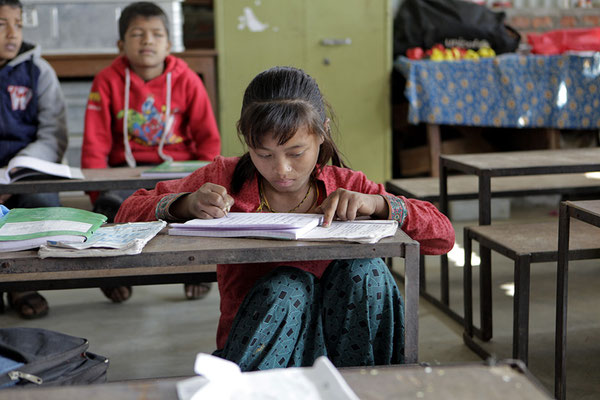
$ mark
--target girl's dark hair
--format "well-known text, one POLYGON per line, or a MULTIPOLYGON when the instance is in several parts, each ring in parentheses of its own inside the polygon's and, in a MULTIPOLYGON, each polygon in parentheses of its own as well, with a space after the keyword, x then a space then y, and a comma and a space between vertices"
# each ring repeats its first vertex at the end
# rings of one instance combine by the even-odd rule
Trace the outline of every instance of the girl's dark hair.
POLYGON ((18 0, 0 0, 0 6, 6 6, 17 7, 21 9, 23 8, 23 7, 22 3, 18 0))
POLYGON ((167 38, 170 38, 168 17, 159 5, 151 2, 135 2, 130 4, 122 10, 118 23, 119 27, 119 34, 120 40, 124 40, 126 31, 134 18, 139 17, 149 18, 152 17, 159 17, 162 21, 167 33, 167 38))
MULTIPOLYGON (((333 114, 330 108, 323 98, 315 80, 301 69, 290 67, 273 67, 257 75, 249 84, 244 94, 240 118, 236 125, 239 138, 248 146, 254 148, 260 146, 263 139, 266 135, 273 135, 280 146, 290 140, 299 129, 306 126, 310 132, 323 138, 323 142, 320 146, 317 162, 317 168, 321 168, 330 162, 337 166, 346 166, 337 147, 332 138, 330 126, 332 122, 326 123, 328 116, 333 120, 333 114)), ((249 153, 245 153, 240 159, 234 171, 232 183, 232 193, 238 193, 246 182, 254 177, 257 172, 255 167, 251 160, 249 153)), ((314 174, 319 174, 320 170, 316 170, 314 174)))

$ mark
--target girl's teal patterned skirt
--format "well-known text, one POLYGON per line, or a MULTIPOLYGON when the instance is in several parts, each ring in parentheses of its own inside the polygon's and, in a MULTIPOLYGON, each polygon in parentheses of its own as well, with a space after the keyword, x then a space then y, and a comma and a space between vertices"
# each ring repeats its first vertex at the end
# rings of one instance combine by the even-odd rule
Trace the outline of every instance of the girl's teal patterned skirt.
POLYGON ((387 266, 381 259, 334 260, 320 279, 309 273, 292 267, 279 267, 258 281, 243 301, 234 321, 225 347, 214 354, 238 364, 243 371, 248 371, 297 366, 311 366, 317 357, 326 355, 336 367, 396 364, 402 363, 404 358, 404 309, 401 294, 387 266))

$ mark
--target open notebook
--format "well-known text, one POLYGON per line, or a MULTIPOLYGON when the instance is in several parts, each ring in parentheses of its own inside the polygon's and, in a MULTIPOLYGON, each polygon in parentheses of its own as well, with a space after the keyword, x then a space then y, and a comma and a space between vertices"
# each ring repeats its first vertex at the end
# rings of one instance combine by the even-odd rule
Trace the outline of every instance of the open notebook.
POLYGON ((0 184, 8 184, 23 179, 38 179, 38 180, 62 178, 71 179, 83 179, 84 177, 80 169, 63 164, 56 163, 28 156, 17 156, 10 160, 7 166, 0 169, 0 184))
POLYGON ((337 240, 367 243, 375 243, 384 237, 393 236, 397 229, 397 221, 379 220, 335 221, 327 228, 320 226, 324 215, 318 214, 268 213, 229 213, 226 217, 215 219, 196 219, 181 223, 170 223, 169 235, 216 237, 252 237, 297 240, 324 241, 333 241, 337 240))

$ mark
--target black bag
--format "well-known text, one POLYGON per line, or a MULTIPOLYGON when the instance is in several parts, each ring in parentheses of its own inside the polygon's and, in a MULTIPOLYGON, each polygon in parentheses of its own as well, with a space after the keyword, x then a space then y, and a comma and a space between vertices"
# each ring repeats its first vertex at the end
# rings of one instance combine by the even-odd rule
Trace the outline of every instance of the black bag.
POLYGON ((426 50, 439 43, 447 48, 458 47, 477 50, 482 47, 491 47, 498 54, 515 51, 519 47, 520 37, 518 32, 504 23, 505 16, 504 12, 495 12, 484 6, 470 2, 458 0, 404 0, 395 17, 394 24, 394 57, 405 55, 408 48, 420 47, 426 50))
POLYGON ((52 386, 95 383, 105 382, 109 362, 107 358, 87 352, 89 344, 87 340, 48 330, 33 328, 5 328, 0 330, 0 358, 8 359, 24 365, 10 371, 0 374, 0 387, 7 385, 11 387, 28 386, 32 385, 52 386))

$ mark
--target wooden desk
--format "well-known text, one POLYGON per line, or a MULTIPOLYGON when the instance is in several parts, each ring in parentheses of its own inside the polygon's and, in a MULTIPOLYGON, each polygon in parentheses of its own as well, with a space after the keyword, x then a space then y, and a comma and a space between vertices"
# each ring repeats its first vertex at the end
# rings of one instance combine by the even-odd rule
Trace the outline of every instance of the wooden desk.
MULTIPOLYGON (((600 170, 600 147, 575 149, 526 151, 513 152, 454 155, 440 155, 440 210, 448 216, 448 170, 454 170, 478 176, 479 225, 489 225, 491 221, 491 177, 576 173, 596 171, 600 170)), ((492 338, 491 275, 491 250, 480 245, 480 278, 481 306, 480 310, 481 328, 474 331, 477 336, 486 341, 492 338)), ((447 256, 442 256, 441 269, 442 289, 441 302, 449 311, 448 260, 447 256)), ((532 193, 536 190, 532 184, 532 193)), ((520 195, 527 195, 527 190, 520 195)))
POLYGON ((19 181, 9 184, 0 184, 0 194, 8 193, 15 194, 53 192, 82 191, 94 191, 113 190, 136 189, 141 188, 150 189, 154 188, 157 183, 167 179, 161 178, 150 178, 142 177, 141 172, 150 168, 149 166, 131 168, 127 167, 120 167, 101 169, 81 169, 85 179, 59 179, 37 180, 25 180, 19 181))
MULTIPOLYGON (((111 64, 118 54, 87 54, 53 55, 48 54, 43 56, 51 65, 54 69, 59 79, 68 78, 92 78, 103 69, 111 64)), ((207 93, 211 100, 211 104, 216 115, 217 113, 217 105, 216 62, 217 52, 213 49, 194 49, 172 54, 183 59, 190 67, 202 77, 207 93)))
POLYGON ((206 264, 235 264, 292 261, 387 257, 405 257, 405 359, 407 363, 415 363, 418 359, 418 312, 419 290, 419 244, 399 229, 394 238, 386 238, 375 244, 362 244, 346 242, 310 242, 270 240, 184 237, 166 235, 164 231, 148 243, 141 254, 130 256, 119 256, 107 258, 37 258, 37 251, 3 252, 0 264, 0 291, 101 286, 115 279, 122 285, 126 276, 136 279, 153 279, 162 281, 164 274, 171 279, 176 279, 180 273, 196 273, 206 277, 207 268, 214 272, 214 267, 206 264))
MULTIPOLYGON (((600 195, 600 179, 583 173, 577 174, 555 174, 528 176, 521 176, 499 177, 491 181, 491 188, 492 198, 522 196, 524 193, 528 195, 550 195, 554 194, 569 195, 600 195)), ((420 177, 414 178, 393 179, 386 182, 386 190, 393 194, 431 202, 439 202, 440 198, 439 183, 439 177, 420 177)), ((456 200, 477 199, 479 194, 478 181, 477 176, 467 175, 454 175, 448 177, 448 201, 456 200)))
MULTIPOLYGON (((547 400, 552 398, 534 377, 530 375, 526 369, 501 363, 494 366, 477 364, 424 367, 420 366, 400 366, 357 368, 341 368, 340 373, 359 398, 363 400, 437 398, 435 399, 449 398, 465 400, 477 400, 483 398, 490 400, 547 400)), ((119 382, 82 386, 70 386, 39 388, 3 389, 2 394, 4 400, 56 400, 84 398, 90 400, 178 400, 175 383, 186 378, 166 378, 119 382)))
POLYGON ((566 398, 566 351, 567 317, 568 274, 570 227, 570 218, 574 218, 600 228, 600 200, 591 200, 589 201, 570 201, 562 202, 560 206, 558 238, 557 288, 556 320, 555 347, 555 397, 561 400, 566 398))

